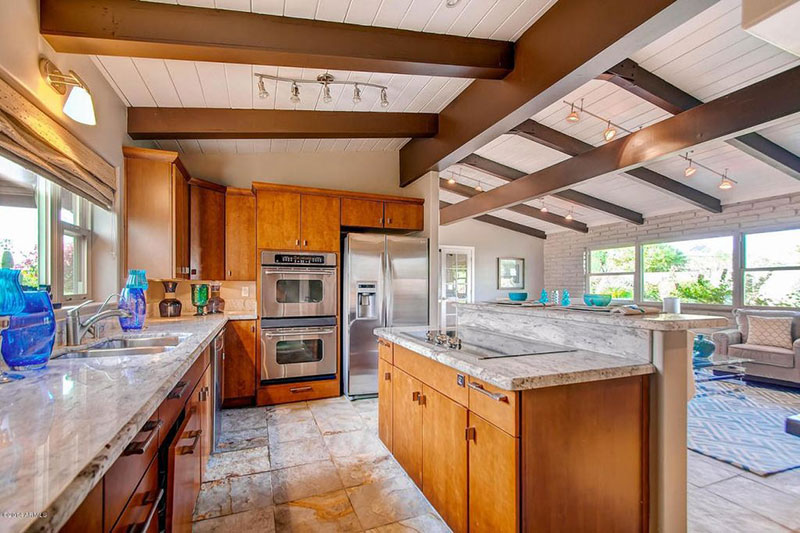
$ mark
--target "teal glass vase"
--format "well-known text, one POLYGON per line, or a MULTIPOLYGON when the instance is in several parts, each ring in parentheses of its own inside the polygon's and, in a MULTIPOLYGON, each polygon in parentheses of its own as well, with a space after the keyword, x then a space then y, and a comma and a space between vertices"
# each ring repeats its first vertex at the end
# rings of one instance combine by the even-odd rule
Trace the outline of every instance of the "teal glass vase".
POLYGON ((19 314, 24 310, 25 302, 23 291, 19 280, 20 270, 5 268, 0 268, 0 316, 11 316, 19 314))

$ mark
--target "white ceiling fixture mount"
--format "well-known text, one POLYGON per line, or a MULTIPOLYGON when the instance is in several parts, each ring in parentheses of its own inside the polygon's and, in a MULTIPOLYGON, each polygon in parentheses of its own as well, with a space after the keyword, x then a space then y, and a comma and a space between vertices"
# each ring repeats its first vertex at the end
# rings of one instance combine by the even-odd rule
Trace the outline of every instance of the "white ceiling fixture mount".
POLYGON ((362 88, 367 87, 380 90, 380 107, 387 108, 390 104, 387 91, 388 87, 383 85, 366 82, 344 81, 336 80, 334 76, 327 72, 318 76, 314 80, 284 77, 258 73, 254 73, 254 77, 257 78, 258 96, 263 99, 269 97, 269 93, 264 80, 272 80, 282 82, 291 83, 290 92, 290 100, 295 104, 300 103, 301 99, 300 94, 300 84, 317 84, 322 85, 322 99, 324 103, 331 103, 333 99, 330 88, 333 85, 345 85, 353 87, 353 95, 352 100, 355 105, 362 101, 362 88))

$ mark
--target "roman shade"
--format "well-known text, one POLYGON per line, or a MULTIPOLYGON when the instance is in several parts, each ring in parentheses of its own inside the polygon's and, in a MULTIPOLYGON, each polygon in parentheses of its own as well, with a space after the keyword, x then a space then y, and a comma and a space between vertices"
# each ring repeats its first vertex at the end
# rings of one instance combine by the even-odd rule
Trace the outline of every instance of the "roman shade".
POLYGON ((117 185, 116 174, 113 167, 75 137, 62 126, 48 116, 21 94, 0 78, 0 153, 36 173, 106 209, 113 207, 117 185))

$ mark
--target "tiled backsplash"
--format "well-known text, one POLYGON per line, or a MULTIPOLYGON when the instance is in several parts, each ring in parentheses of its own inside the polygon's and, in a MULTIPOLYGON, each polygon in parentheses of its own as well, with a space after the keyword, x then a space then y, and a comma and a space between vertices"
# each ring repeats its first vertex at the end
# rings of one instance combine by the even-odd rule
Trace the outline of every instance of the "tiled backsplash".
MULTIPOLYGON (((248 311, 257 312, 256 282, 241 282, 227 281, 222 283, 220 295, 225 302, 225 311, 248 311), (246 292, 246 297, 242 294, 246 292)), ((160 317, 158 304, 164 297, 163 283, 150 280, 147 292, 148 317, 160 317)), ((192 315, 197 311, 191 302, 191 282, 187 280, 178 283, 176 297, 182 302, 182 316, 192 315)))

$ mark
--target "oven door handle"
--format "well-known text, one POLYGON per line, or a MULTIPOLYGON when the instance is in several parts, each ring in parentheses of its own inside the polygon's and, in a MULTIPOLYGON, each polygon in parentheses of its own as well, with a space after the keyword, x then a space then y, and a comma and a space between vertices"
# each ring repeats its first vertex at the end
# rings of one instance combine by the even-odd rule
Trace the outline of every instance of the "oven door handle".
POLYGON ((327 329, 323 330, 317 329, 308 329, 310 330, 296 331, 287 332, 279 333, 271 333, 265 330, 262 330, 262 336, 273 338, 274 337, 289 337, 293 336, 314 335, 323 335, 335 333, 335 329, 327 329))
POLYGON ((300 274, 307 274, 309 273, 323 275, 334 275, 336 271, 335 269, 310 268, 302 269, 274 269, 267 267, 263 267, 264 273, 269 274, 283 275, 300 274))

